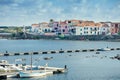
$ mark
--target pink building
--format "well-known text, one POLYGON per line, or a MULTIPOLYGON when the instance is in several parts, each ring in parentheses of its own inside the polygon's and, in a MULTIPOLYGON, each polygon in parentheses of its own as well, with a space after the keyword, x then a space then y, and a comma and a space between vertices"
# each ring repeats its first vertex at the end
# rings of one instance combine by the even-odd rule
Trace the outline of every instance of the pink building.
POLYGON ((112 35, 114 34, 118 34, 116 33, 120 32, 120 23, 111 23, 111 26, 110 31, 112 35))
POLYGON ((52 25, 52 29, 54 30, 51 30, 57 34, 57 35, 64 34, 64 35, 69 34, 69 29, 66 22, 60 22, 62 21, 58 22, 53 22, 52 25))
POLYGON ((65 22, 59 22, 59 32, 60 34, 69 35, 69 28, 67 23, 65 22))
POLYGON ((51 22, 53 23, 49 23, 49 27, 53 28, 52 29, 52 33, 53 32, 57 34, 59 29, 59 22, 51 22))

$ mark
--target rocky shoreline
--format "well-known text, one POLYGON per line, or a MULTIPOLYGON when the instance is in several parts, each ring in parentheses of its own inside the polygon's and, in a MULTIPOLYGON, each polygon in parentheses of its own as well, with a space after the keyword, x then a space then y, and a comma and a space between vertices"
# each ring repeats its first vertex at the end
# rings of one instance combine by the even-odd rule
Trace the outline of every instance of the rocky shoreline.
POLYGON ((0 39, 10 39, 14 40, 21 39, 30 39, 37 40, 41 39, 52 40, 76 40, 83 41, 81 40, 88 41, 115 41, 120 42, 120 35, 84 35, 72 36, 74 35, 64 36, 57 35, 55 36, 56 35, 52 36, 48 35, 50 36, 46 35, 35 35, 29 34, 23 35, 25 34, 21 34, 13 35, 15 34, 12 34, 8 35, 3 35, 1 36, 0 34, 0 39))

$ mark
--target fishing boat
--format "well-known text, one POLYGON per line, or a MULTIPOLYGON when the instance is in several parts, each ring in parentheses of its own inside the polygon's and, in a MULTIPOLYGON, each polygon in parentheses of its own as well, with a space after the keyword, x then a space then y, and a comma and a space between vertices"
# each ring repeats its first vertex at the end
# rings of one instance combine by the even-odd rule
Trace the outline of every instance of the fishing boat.
POLYGON ((41 72, 37 72, 32 70, 32 52, 31 54, 31 70, 27 71, 20 71, 19 73, 19 77, 22 78, 26 78, 37 77, 41 77, 46 76, 46 71, 41 72))
POLYGON ((27 71, 29 72, 19 72, 19 77, 22 78, 26 78, 37 77, 41 77, 46 76, 46 73, 44 72, 31 72, 27 71))

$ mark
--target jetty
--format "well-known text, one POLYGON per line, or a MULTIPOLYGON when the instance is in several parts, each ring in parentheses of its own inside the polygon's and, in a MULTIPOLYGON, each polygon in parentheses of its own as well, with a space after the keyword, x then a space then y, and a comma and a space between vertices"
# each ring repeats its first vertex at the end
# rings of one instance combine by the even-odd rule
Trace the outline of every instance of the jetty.
MULTIPOLYGON (((67 69, 63 68, 52 67, 48 67, 40 66, 41 67, 40 70, 33 70, 33 72, 44 72, 45 70, 46 74, 47 75, 58 74, 62 73, 67 72, 67 69)), ((19 72, 0 72, 0 79, 6 79, 10 77, 13 78, 21 78, 19 76, 19 72)), ((24 72, 30 72, 30 70, 26 71, 24 72)))
POLYGON ((19 72, 0 72, 0 79, 7 79, 9 77, 17 77, 18 73, 19 72))
POLYGON ((103 51, 109 51, 120 50, 120 48, 108 48, 110 49, 103 48, 99 48, 97 49, 83 49, 69 50, 62 50, 64 49, 60 50, 55 50, 45 51, 41 51, 29 52, 25 52, 17 53, 19 52, 13 53, 0 53, 0 57, 3 56, 13 56, 26 55, 31 55, 32 52, 33 55, 44 54, 49 54, 62 53, 72 53, 85 52, 90 52, 103 51))

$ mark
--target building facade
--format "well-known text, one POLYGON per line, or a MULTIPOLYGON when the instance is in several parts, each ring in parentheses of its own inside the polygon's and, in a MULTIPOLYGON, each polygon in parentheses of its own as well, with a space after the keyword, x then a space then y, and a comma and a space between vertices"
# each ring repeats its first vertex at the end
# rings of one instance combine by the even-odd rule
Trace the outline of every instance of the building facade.
POLYGON ((95 23, 94 21, 90 21, 76 20, 66 20, 64 21, 53 21, 49 23, 44 22, 37 24, 32 24, 32 26, 31 31, 35 33, 39 33, 45 35, 54 35, 52 34, 57 35, 62 35, 60 34, 65 35, 109 35, 107 34, 112 35, 114 35, 119 33, 120 31, 120 23, 104 22, 95 23))
POLYGON ((111 26, 110 31, 112 35, 117 35, 120 31, 120 23, 111 23, 111 26))

